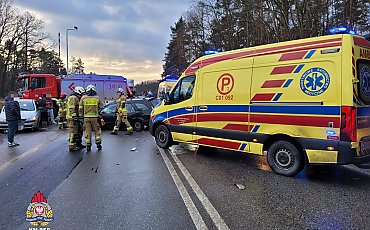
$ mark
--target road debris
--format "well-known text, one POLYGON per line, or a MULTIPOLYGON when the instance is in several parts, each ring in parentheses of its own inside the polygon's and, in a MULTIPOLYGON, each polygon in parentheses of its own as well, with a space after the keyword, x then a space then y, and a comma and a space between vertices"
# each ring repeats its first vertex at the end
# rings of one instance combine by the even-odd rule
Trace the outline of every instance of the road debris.
POLYGON ((240 184, 235 184, 236 187, 240 190, 245 190, 246 187, 244 185, 240 184))
POLYGON ((131 151, 136 151, 137 149, 137 147, 133 147, 132 149, 131 147, 131 151))
POLYGON ((96 174, 98 170, 98 166, 97 165, 95 172, 96 174))

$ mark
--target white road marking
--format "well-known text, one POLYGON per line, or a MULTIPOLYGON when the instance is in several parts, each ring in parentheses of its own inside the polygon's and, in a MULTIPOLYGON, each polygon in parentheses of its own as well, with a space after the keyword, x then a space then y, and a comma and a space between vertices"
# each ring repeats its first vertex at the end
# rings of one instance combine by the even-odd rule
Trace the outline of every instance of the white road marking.
POLYGON ((208 229, 203 219, 191 198, 187 191, 185 187, 167 156, 163 149, 162 149, 158 147, 158 148, 163 159, 169 171, 171 176, 174 181, 177 188, 181 196, 190 215, 197 229, 207 230, 208 229))
POLYGON ((16 161, 31 153, 32 153, 38 150, 43 146, 44 146, 44 144, 40 144, 35 147, 27 151, 22 154, 21 154, 13 159, 5 163, 4 165, 0 166, 0 171, 4 169, 15 162, 16 161))
POLYGON ((195 193, 198 198, 201 202, 203 206, 206 210, 214 223, 219 230, 228 230, 229 228, 221 217, 217 210, 214 207, 207 197, 196 182, 188 171, 175 154, 170 154, 175 162, 195 193))
POLYGON ((15 162, 23 158, 28 155, 37 151, 43 147, 44 146, 55 140, 61 134, 57 133, 47 142, 44 142, 27 151, 12 159, 4 164, 0 166, 0 171, 6 168, 11 165, 15 162))

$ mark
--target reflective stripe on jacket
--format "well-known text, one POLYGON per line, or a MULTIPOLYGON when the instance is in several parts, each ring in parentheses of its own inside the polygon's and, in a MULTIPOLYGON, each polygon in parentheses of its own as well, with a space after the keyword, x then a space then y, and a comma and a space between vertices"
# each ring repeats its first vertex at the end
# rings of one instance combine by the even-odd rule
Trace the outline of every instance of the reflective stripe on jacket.
POLYGON ((99 97, 97 96, 88 96, 86 95, 82 97, 79 104, 79 113, 85 118, 97 118, 99 114, 99 110, 103 108, 103 103, 99 97))
POLYGON ((78 118, 79 116, 78 110, 79 106, 79 99, 76 95, 72 95, 68 98, 67 105, 67 113, 66 117, 67 119, 78 118))

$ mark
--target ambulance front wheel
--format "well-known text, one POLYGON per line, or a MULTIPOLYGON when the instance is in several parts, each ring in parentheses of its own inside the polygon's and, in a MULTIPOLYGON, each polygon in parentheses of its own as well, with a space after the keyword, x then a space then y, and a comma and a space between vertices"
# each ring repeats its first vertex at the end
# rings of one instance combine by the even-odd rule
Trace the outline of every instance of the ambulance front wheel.
POLYGON ((169 148, 172 144, 172 137, 170 132, 168 128, 164 125, 160 125, 156 128, 155 133, 155 139, 158 146, 165 149, 169 148))
POLYGON ((285 141, 278 141, 273 143, 268 150, 267 155, 268 164, 275 173, 286 176, 295 176, 303 170, 305 162, 304 158, 301 153, 296 146, 289 142, 285 141))

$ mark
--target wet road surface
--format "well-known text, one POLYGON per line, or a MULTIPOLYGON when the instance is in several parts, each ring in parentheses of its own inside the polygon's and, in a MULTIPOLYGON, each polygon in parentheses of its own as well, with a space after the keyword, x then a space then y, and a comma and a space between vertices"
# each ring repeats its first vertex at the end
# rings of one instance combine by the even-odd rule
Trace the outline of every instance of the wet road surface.
POLYGON ((23 132, 16 137, 21 146, 14 148, 6 147, 6 134, 0 134, 0 207, 7 207, 7 211, 0 212, 0 228, 5 229, 28 229, 29 225, 25 220, 25 213, 33 195, 39 190, 44 194, 53 210, 55 221, 48 226, 52 229, 213 229, 221 228, 238 229, 368 229, 370 222, 370 175, 369 170, 358 169, 354 166, 322 166, 308 167, 295 178, 282 177, 271 172, 263 157, 248 155, 242 153, 210 149, 195 151, 192 146, 182 145, 166 150, 159 150, 148 132, 141 132, 127 137, 122 131, 119 136, 111 136, 106 130, 103 134, 103 151, 97 151, 93 146, 93 151, 87 154, 83 151, 70 153, 67 150, 67 132, 52 128, 34 132, 23 132))

